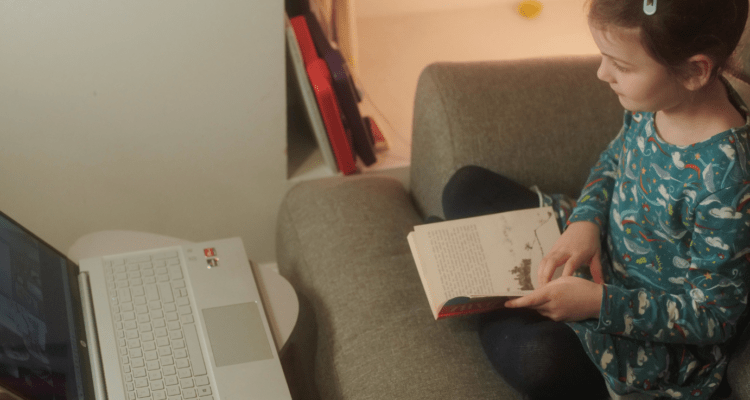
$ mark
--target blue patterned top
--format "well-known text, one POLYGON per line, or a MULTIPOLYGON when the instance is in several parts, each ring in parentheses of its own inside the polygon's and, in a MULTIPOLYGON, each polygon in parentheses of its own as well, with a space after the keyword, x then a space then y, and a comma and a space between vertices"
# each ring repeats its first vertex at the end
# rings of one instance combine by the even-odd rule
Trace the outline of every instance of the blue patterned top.
MULTIPOLYGON (((567 223, 589 221, 597 223, 604 234, 602 263, 605 282, 599 320, 588 320, 568 324, 575 330, 590 357, 602 372, 611 388, 619 394, 639 392, 671 398, 709 398, 724 376, 727 364, 726 343, 737 331, 737 324, 747 305, 750 253, 750 173, 748 169, 748 124, 722 132, 705 141, 687 146, 675 146, 664 141, 655 133, 653 113, 625 111, 622 130, 599 158, 567 223)), ((734 90, 724 81, 734 105, 748 118, 747 107, 734 90)))

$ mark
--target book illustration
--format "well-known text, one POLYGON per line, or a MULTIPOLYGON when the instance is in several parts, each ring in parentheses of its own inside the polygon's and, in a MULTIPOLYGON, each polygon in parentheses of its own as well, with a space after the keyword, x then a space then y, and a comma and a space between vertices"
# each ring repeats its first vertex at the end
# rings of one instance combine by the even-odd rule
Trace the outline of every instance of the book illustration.
POLYGON ((520 265, 515 267, 510 271, 516 276, 515 278, 518 282, 519 290, 534 290, 534 286, 531 279, 531 259, 523 259, 520 265))
POLYGON ((542 244, 550 236, 560 236, 557 226, 551 226, 556 222, 553 211, 548 211, 540 214, 536 218, 526 221, 524 225, 519 225, 517 221, 513 220, 508 216, 500 215, 498 219, 499 229, 502 233, 501 246, 507 246, 508 251, 515 263, 511 264, 507 263, 507 259, 503 259, 499 267, 510 265, 509 273, 514 282, 510 282, 505 288, 505 292, 518 291, 532 291, 536 288, 537 279, 536 274, 532 275, 532 268, 536 268, 543 258, 551 244, 546 249, 542 244))

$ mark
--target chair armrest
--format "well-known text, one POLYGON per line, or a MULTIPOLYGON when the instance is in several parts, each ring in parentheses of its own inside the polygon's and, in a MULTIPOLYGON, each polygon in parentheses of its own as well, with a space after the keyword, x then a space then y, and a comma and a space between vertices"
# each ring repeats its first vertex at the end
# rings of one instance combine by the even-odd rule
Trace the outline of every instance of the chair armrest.
POLYGON ((413 127, 410 186, 417 208, 424 215, 442 215, 441 192, 449 177, 460 167, 471 164, 482 166, 501 173, 525 185, 538 185, 543 191, 577 196, 600 152, 617 134, 622 123, 623 110, 617 98, 608 85, 597 78, 596 73, 601 58, 597 56, 573 57, 466 63, 439 63, 428 66, 420 76, 416 94, 413 127))

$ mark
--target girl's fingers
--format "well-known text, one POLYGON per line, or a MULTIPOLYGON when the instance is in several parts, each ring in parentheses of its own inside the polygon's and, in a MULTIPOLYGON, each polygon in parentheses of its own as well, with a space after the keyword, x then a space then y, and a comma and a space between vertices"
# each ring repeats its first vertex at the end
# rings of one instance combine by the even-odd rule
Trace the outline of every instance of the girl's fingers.
POLYGON ((571 276, 578 268, 581 264, 580 260, 577 258, 572 257, 567 260, 563 271, 562 276, 571 276))
POLYGON ((592 258, 590 264, 590 272, 595 283, 602 284, 604 283, 602 271, 601 258, 600 253, 596 253, 592 258))
POLYGON ((528 307, 533 308, 545 302, 543 292, 536 290, 528 295, 515 299, 509 301, 505 303, 505 306, 509 308, 519 308, 528 307))
POLYGON ((561 264, 565 262, 564 256, 561 256, 556 253, 553 253, 546 257, 542 261, 538 273, 538 277, 540 286, 542 286, 549 283, 557 268, 561 264))

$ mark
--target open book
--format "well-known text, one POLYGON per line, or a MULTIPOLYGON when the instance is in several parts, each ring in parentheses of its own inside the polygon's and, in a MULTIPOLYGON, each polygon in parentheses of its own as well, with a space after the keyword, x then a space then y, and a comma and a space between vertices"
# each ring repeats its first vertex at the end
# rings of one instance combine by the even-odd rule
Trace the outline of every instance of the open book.
MULTIPOLYGON (((435 319, 486 312, 501 308, 509 298, 527 295, 538 286, 537 267, 544 256, 554 244, 560 233, 552 207, 543 207, 415 226, 413 231, 407 237, 424 288, 435 319)), ((563 270, 558 267, 557 277, 563 270)))

